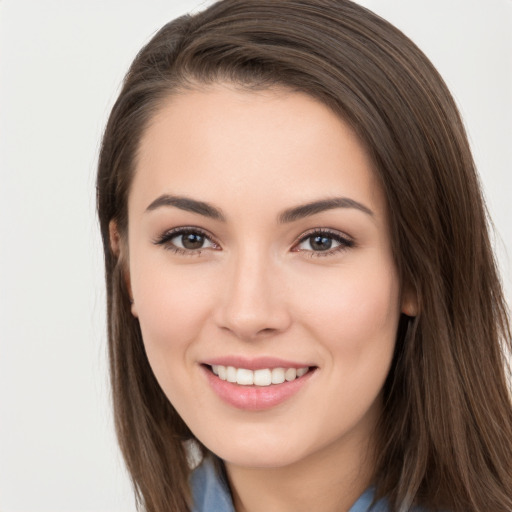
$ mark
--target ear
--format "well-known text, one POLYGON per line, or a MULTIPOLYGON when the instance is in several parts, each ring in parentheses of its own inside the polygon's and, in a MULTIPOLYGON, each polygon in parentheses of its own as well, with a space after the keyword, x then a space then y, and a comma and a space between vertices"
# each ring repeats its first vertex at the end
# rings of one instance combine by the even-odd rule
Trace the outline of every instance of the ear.
POLYGON ((408 285, 403 287, 402 293, 401 312, 410 317, 414 317, 418 315, 419 308, 418 305, 418 299, 417 294, 415 290, 412 286, 408 285))
POLYGON ((118 258, 120 257, 120 248, 121 242, 116 220, 111 220, 109 223, 109 231, 110 247, 113 254, 118 258))
POLYGON ((111 220, 109 224, 109 235, 111 251, 117 258, 123 270, 123 275, 131 306, 131 312, 134 317, 138 317, 137 311, 133 297, 129 268, 127 263, 128 261, 126 245, 119 232, 116 220, 111 220))

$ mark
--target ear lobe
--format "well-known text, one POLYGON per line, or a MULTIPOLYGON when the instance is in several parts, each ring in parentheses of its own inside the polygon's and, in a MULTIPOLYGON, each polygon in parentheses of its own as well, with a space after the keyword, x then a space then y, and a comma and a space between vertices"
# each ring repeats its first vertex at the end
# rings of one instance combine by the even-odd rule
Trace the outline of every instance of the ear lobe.
POLYGON ((418 315, 418 311, 419 311, 417 294, 410 285, 404 288, 402 293, 401 312, 410 317, 414 317, 418 315))
POLYGON ((131 312, 134 317, 138 317, 131 286, 131 282, 129 270, 127 264, 127 258, 123 251, 124 245, 119 232, 116 220, 111 220, 109 224, 109 235, 111 251, 121 264, 123 276, 130 303, 131 312))

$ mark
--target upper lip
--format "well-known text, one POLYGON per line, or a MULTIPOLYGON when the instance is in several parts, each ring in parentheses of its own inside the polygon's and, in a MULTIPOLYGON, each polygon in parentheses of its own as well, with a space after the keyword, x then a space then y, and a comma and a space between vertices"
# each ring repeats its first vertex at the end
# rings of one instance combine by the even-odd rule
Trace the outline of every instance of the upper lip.
POLYGON ((202 361, 203 364, 211 366, 215 365, 230 366, 237 368, 242 368, 251 370, 281 368, 302 368, 311 366, 315 366, 308 363, 293 361, 274 357, 266 356, 251 358, 240 356, 231 355, 227 356, 216 357, 202 361))

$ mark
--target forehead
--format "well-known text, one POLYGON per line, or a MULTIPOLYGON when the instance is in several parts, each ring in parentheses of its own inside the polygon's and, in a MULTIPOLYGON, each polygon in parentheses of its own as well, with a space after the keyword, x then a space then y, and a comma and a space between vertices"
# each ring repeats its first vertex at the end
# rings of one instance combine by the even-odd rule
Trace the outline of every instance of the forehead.
POLYGON ((373 210, 384 211, 384 201, 369 156, 351 128, 326 106, 308 95, 283 88, 275 88, 256 91, 238 88, 228 84, 219 84, 194 90, 182 91, 169 96, 149 124, 141 140, 135 174, 130 196, 130 204, 138 209, 145 207, 161 193, 192 195, 198 199, 217 203, 266 206, 271 209, 289 207, 322 197, 347 196, 356 201, 370 203, 373 210))

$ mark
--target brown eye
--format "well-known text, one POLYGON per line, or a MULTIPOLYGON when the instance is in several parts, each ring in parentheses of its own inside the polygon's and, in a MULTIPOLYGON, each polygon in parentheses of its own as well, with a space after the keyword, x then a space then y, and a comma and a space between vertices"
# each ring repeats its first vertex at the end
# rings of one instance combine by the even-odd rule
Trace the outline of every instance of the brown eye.
POLYGON ((310 237, 310 245, 312 250, 317 251, 323 251, 331 249, 333 242, 332 238, 320 235, 321 236, 316 236, 310 237))
MULTIPOLYGON (((181 238, 181 246, 186 249, 193 250, 202 248, 205 241, 205 236, 201 234, 197 233, 188 233, 187 234, 183 234, 174 238, 179 239, 181 238)), ((174 240, 173 238, 173 242, 176 243, 174 240)))
POLYGON ((354 243, 351 239, 347 238, 338 232, 325 231, 324 230, 311 232, 303 236, 293 250, 314 254, 325 253, 326 255, 334 253, 354 246, 354 243))
POLYGON ((206 235, 199 231, 183 230, 175 233, 167 237, 166 243, 171 245, 178 249, 186 251, 194 251, 209 248, 218 248, 206 235))
POLYGON ((160 245, 167 249, 183 254, 198 254, 203 249, 212 249, 219 250, 220 248, 211 238, 201 231, 191 228, 178 228, 165 233, 153 242, 157 245, 160 245))

